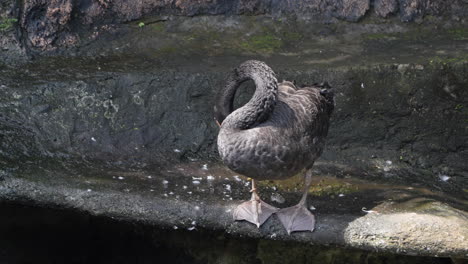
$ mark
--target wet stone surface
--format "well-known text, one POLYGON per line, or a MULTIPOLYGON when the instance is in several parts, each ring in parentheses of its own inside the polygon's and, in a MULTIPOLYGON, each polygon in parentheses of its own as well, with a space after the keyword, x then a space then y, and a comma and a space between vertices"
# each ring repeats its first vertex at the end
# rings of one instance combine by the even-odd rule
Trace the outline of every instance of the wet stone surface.
MULTIPOLYGON (((33 166, 22 166, 7 173, 0 185, 0 198, 4 201, 33 204, 41 207, 66 208, 86 212, 92 215, 108 217, 148 225, 156 225, 161 228, 177 230, 208 230, 225 232, 234 236, 310 243, 317 245, 341 246, 359 249, 400 254, 463 258, 467 257, 468 217, 466 200, 449 197, 443 193, 422 188, 372 183, 350 177, 340 179, 317 170, 310 192, 308 203, 317 220, 316 230, 312 233, 308 232, 293 233, 290 237, 274 215, 259 229, 247 222, 233 222, 232 211, 236 205, 250 197, 248 180, 227 170, 222 165, 196 161, 178 164, 171 167, 125 169, 116 165, 102 164, 65 164, 44 161, 33 166)), ((278 207, 286 207, 297 203, 300 197, 301 179, 300 174, 290 180, 259 182, 260 194, 264 200, 278 207)))
POLYGON ((446 264, 459 263, 447 258, 439 258, 386 254, 345 248, 318 246, 290 241, 283 241, 268 239, 253 239, 210 230, 195 229, 191 230, 167 228, 161 229, 156 226, 131 223, 107 217, 94 216, 87 213, 63 209, 40 208, 0 202, 0 208, 3 216, 0 220, 0 262, 5 263, 20 263, 31 262, 43 264, 52 262, 85 263, 95 262, 104 263, 151 263, 155 261, 175 263, 315 263, 333 264, 346 263, 361 263, 365 261, 370 264, 392 263, 431 264, 446 264))
MULTIPOLYGON (((422 49, 424 42, 417 40, 406 40, 402 43, 394 42, 394 35, 385 36, 382 40, 371 34, 372 39, 359 39, 357 48, 349 50, 350 46, 339 41, 330 49, 314 41, 300 42, 302 52, 290 55, 286 44, 282 53, 273 57, 273 50, 253 55, 246 50, 237 55, 221 54, 205 57, 199 55, 210 48, 217 41, 207 41, 211 46, 199 47, 199 42, 185 44, 164 55, 141 49, 142 54, 132 54, 132 48, 120 55, 98 58, 79 57, 73 58, 43 58, 20 67, 2 67, 0 90, 0 133, 2 137, 0 163, 6 165, 12 161, 49 157, 107 161, 131 165, 135 164, 170 163, 194 159, 210 161, 217 160, 216 139, 218 129, 212 118, 212 108, 216 92, 224 83, 227 72, 234 66, 247 59, 256 58, 264 60, 276 70, 279 79, 295 80, 299 86, 327 80, 336 90, 337 107, 333 117, 326 150, 321 157, 327 162, 328 170, 338 176, 352 175, 368 179, 401 184, 417 184, 447 192, 457 196, 466 196, 468 146, 466 121, 468 116, 467 93, 466 41, 436 39, 432 48, 422 49), (334 60, 337 51, 346 52, 343 62, 334 60), (323 60, 308 61, 323 49, 323 60), (377 49, 380 44, 391 48, 384 54, 377 49), (430 51, 440 52, 445 56, 427 57, 430 51), (368 64, 354 65, 360 59, 362 64, 369 57, 368 64), (406 63, 414 60, 421 63, 406 63), (179 49, 188 53, 177 53, 179 49)), ((161 42, 174 43, 186 35, 169 32, 161 42)), ((239 93, 240 103, 245 102, 253 91, 252 87, 243 87, 239 93)), ((150 36, 145 45, 156 41, 150 36)))

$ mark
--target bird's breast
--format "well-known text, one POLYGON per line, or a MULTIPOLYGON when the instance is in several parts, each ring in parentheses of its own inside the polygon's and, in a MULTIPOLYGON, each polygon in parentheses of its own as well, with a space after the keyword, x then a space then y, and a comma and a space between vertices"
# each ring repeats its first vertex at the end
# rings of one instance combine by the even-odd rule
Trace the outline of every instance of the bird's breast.
POLYGON ((271 179, 284 179, 292 176, 302 169, 303 159, 301 153, 298 153, 296 144, 283 144, 272 131, 266 132, 256 131, 253 129, 228 133, 230 132, 221 131, 218 137, 218 150, 223 161, 231 170, 249 177, 260 180, 271 179), (260 138, 258 133, 262 133, 260 138))

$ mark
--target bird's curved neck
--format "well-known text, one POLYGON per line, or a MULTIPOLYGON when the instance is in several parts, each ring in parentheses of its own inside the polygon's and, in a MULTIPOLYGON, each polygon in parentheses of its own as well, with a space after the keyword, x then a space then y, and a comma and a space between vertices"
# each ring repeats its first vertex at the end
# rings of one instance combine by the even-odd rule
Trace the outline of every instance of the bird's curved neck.
POLYGON ((256 61, 247 61, 236 68, 229 78, 227 84, 220 92, 215 109, 216 119, 221 122, 223 127, 227 128, 242 129, 247 129, 265 121, 273 110, 276 103, 278 86, 276 77, 272 69, 262 62, 256 61), (233 104, 236 91, 240 84, 248 80, 253 80, 256 87, 255 93, 248 103, 233 112, 233 104))

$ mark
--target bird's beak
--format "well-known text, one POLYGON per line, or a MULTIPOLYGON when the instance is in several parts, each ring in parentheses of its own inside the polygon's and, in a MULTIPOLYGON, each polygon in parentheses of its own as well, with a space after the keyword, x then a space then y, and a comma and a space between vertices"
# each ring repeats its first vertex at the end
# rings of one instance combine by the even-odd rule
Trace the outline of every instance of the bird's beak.
POLYGON ((221 127, 221 125, 215 117, 214 119, 215 121, 218 126, 221 127))

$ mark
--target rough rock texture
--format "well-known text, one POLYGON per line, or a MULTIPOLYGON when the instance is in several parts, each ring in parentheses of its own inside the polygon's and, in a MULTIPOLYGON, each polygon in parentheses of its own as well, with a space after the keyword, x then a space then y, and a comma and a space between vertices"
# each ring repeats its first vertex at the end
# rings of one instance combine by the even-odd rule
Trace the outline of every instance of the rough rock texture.
POLYGON ((150 225, 135 224, 69 210, 59 210, 48 208, 40 208, 0 203, 0 209, 4 217, 0 218, 0 244, 2 251, 0 263, 84 263, 97 262, 105 264, 110 263, 152 263, 157 262, 181 264, 187 263, 202 264, 230 263, 235 264, 263 263, 284 264, 306 263, 337 264, 341 263, 360 264, 364 258, 369 263, 404 264, 452 264, 449 258, 438 258, 385 254, 360 250, 343 249, 332 247, 315 246, 289 241, 261 240, 242 238, 220 232, 201 230, 163 229, 150 225))
POLYGON ((389 16, 395 13, 398 9, 398 1, 396 0, 375 0, 374 2, 374 6, 376 14, 384 18, 389 16))
POLYGON ((36 0, 34 1, 25 1, 23 6, 21 8, 22 10, 20 20, 20 24, 27 39, 27 42, 30 43, 31 47, 36 47, 45 50, 54 48, 54 45, 61 46, 67 46, 76 44, 77 38, 73 33, 67 32, 60 34, 62 32, 66 30, 70 25, 73 7, 73 1, 69 0, 55 0, 51 1, 43 0, 36 0))
POLYGON ((398 13, 400 20, 407 22, 416 20, 420 21, 425 15, 445 17, 456 20, 464 20, 468 13, 468 4, 461 0, 452 1, 448 4, 443 0, 430 1, 426 0, 394 0, 349 0, 331 1, 309 0, 305 1, 293 0, 282 1, 272 0, 255 0, 217 1, 205 0, 199 1, 177 0, 137 1, 120 0, 114 1, 97 0, 83 1, 59 0, 48 1, 44 0, 27 0, 19 2, 7 1, 0 6, 0 13, 10 12, 8 16, 18 19, 18 28, 15 38, 20 42, 16 45, 27 50, 42 53, 86 43, 84 36, 92 36, 97 37, 100 33, 110 30, 109 25, 129 22, 149 16, 176 15, 188 16, 209 15, 253 15, 266 14, 281 18, 292 16, 302 20, 311 20, 324 23, 337 23, 336 19, 352 22, 356 22, 365 17, 372 8, 372 13, 384 18, 398 13))
MULTIPOLYGON (((327 81, 337 90, 336 100, 337 104, 323 158, 337 163, 324 166, 328 171, 344 176, 348 174, 385 181, 426 185, 458 195, 464 195, 465 190, 468 153, 466 124, 467 114, 467 74, 464 30, 443 30, 436 34, 421 27, 415 32, 361 34, 360 30, 335 27, 329 35, 322 33, 322 40, 302 37, 316 34, 329 29, 296 24, 278 24, 268 20, 223 20, 215 17, 182 19, 153 24, 141 28, 131 25, 117 31, 121 35, 88 46, 82 53, 100 54, 100 58, 79 57, 72 59, 51 58, 39 60, 20 67, 0 67, 0 133, 1 141, 0 164, 6 165, 15 160, 34 160, 39 157, 81 158, 133 163, 163 163, 194 158, 217 159, 216 142, 217 128, 212 118, 213 95, 224 83, 227 71, 245 60, 260 56, 277 72, 279 79, 296 80, 298 85, 327 81), (351 40, 344 43, 336 39, 336 33, 346 32, 351 40), (427 48, 426 41, 430 36, 433 46, 427 48), (426 55, 441 53, 448 57, 426 55)), ((248 99, 249 93, 239 93, 241 98, 248 99)))
POLYGON ((338 10, 336 16, 341 19, 348 21, 356 22, 364 16, 368 10, 370 6, 370 4, 369 0, 345 0, 341 1, 336 1, 339 3, 336 9, 338 10))
POLYGON ((417 18, 421 18, 424 14, 425 6, 426 5, 425 1, 421 0, 400 0, 399 2, 401 19, 406 22, 409 21, 413 20, 417 18))
POLYGON ((455 210, 450 212, 446 211, 442 212, 441 208, 448 208, 443 204, 432 203, 422 198, 414 198, 401 203, 394 204, 390 203, 386 204, 382 204, 374 208, 375 212, 367 215, 350 223, 345 233, 345 240, 350 241, 354 244, 371 249, 381 246, 385 243, 385 247, 394 248, 397 252, 401 244, 418 244, 418 247, 423 248, 428 252, 451 245, 464 245, 468 246, 468 242, 464 239, 468 233, 468 220, 464 214, 460 219, 460 212, 455 210), (421 236, 417 230, 428 230, 431 229, 432 235, 427 237, 421 236), (434 212, 433 216, 427 218, 427 212, 434 212), (407 231, 412 229, 412 233, 407 231), (399 235, 405 233, 403 236, 399 235))
POLYGON ((25 52, 22 48, 22 44, 20 38, 17 37, 18 25, 18 17, 17 13, 13 7, 14 5, 14 1, 7 0, 9 1, 1 1, 0 4, 0 64, 17 63, 24 62, 25 58, 25 52))
MULTIPOLYGON (((87 163, 74 164, 43 160, 40 166, 26 163, 9 173, 0 184, 0 200, 17 204, 32 204, 39 207, 68 209, 83 214, 128 222, 138 228, 163 229, 178 232, 182 230, 193 231, 205 231, 212 234, 220 232, 226 235, 262 241, 274 245, 276 241, 284 241, 283 247, 276 247, 281 251, 263 252, 264 258, 287 259, 295 254, 286 250, 297 242, 304 243, 296 254, 302 254, 314 246, 327 246, 324 251, 336 247, 408 255, 462 258, 468 258, 468 214, 462 211, 466 202, 441 195, 422 188, 409 188, 405 186, 379 185, 363 181, 350 185, 349 179, 323 178, 312 181, 316 186, 327 180, 338 181, 351 188, 347 192, 343 189, 329 193, 312 192, 308 199, 317 220, 315 232, 300 232, 288 235, 275 214, 260 228, 245 222, 233 222, 232 211, 240 201, 249 197, 248 180, 233 173, 218 165, 196 161, 148 170, 137 170, 106 164, 87 163)), ((274 186, 262 184, 258 186, 262 199, 279 207, 293 206, 300 198, 300 193, 286 187, 280 182, 274 182, 274 186), (272 193, 284 197, 283 201, 273 200, 272 193)), ((328 258, 322 254, 320 263, 328 263, 328 258)), ((363 263, 359 258, 344 263, 363 263)), ((170 245, 170 240, 163 243, 170 245)))
MULTIPOLYGON (((0 161, 6 165, 13 160, 33 160, 39 157, 62 157, 107 160, 114 162, 164 163, 173 159, 203 158, 212 159, 217 157, 215 142, 217 129, 212 117, 213 93, 224 83, 225 71, 192 72, 196 64, 187 69, 154 69, 149 73, 125 73, 101 72, 91 73, 74 69, 54 69, 71 72, 61 77, 55 74, 48 77, 35 70, 27 71, 28 76, 39 75, 39 79, 13 73, 12 80, 4 79, 0 91, 0 113, 2 145, 0 161)), ((408 65, 334 71, 282 71, 279 64, 269 63, 277 71, 281 79, 292 79, 301 84, 316 81, 329 80, 337 90, 337 107, 331 126, 324 158, 338 163, 327 168, 338 175, 349 173, 382 180, 421 184, 462 195, 466 177, 467 165, 466 100, 467 74, 465 64, 445 70, 425 66, 424 71, 408 65), (346 164, 357 171, 351 172, 342 171, 339 164, 346 164), (448 182, 440 180, 444 175, 452 178, 448 182)), ((92 65, 97 62, 83 62, 92 65)))

